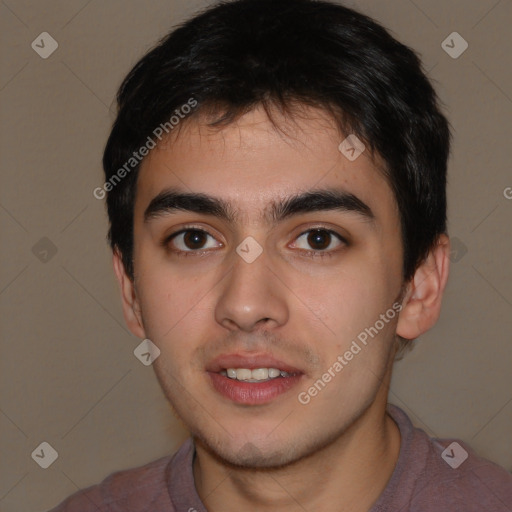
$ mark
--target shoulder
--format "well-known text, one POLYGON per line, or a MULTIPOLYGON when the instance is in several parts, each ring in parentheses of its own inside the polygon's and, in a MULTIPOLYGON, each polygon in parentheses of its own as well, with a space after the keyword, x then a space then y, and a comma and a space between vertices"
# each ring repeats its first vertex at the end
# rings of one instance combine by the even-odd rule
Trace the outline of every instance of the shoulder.
POLYGON ((168 483, 168 473, 173 459, 190 449, 190 440, 187 440, 176 453, 159 459, 142 466, 119 471, 111 474, 100 483, 77 492, 70 496, 50 512, 136 512, 148 510, 148 505, 172 512, 173 508, 170 499, 168 483))
POLYGON ((504 469, 491 461, 478 456, 470 446, 461 440, 457 439, 441 439, 429 438, 430 448, 426 466, 426 472, 422 484, 424 489, 418 489, 418 499, 423 500, 428 496, 435 497, 436 503, 454 511, 463 510, 467 512, 486 510, 498 512, 510 512, 512 504, 512 475, 504 469))
POLYGON ((408 507, 417 511, 449 510, 453 512, 479 512, 486 510, 497 512, 512 512, 512 475, 503 468, 492 462, 479 456, 468 444, 459 439, 451 439, 431 438, 422 430, 413 426, 406 414, 395 405, 389 411, 399 425, 403 438, 403 471, 401 482, 407 481, 409 490, 408 507))

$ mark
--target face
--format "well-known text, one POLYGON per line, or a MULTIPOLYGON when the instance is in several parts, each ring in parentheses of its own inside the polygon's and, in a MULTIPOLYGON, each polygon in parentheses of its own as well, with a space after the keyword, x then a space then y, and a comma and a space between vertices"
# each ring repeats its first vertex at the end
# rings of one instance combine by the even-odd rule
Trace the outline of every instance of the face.
POLYGON ((176 140, 152 151, 140 167, 134 216, 134 296, 141 333, 159 347, 160 355, 152 364, 167 398, 194 436, 225 461, 255 467, 285 464, 310 454, 342 434, 373 402, 390 365, 398 314, 396 304, 402 285, 402 248, 399 217, 392 191, 367 150, 351 162, 338 148, 343 139, 330 119, 324 113, 311 109, 293 121, 277 118, 279 131, 259 108, 223 129, 210 129, 196 120, 184 124, 176 140))

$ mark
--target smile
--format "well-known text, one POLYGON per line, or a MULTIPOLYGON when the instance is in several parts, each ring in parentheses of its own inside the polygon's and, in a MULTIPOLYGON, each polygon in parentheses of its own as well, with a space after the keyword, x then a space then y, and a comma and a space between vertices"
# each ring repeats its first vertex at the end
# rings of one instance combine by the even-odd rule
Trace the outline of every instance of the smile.
POLYGON ((256 382, 266 381, 281 377, 288 377, 293 375, 282 370, 275 368, 259 368, 255 369, 241 368, 229 368, 220 372, 223 375, 236 380, 255 383, 256 382))

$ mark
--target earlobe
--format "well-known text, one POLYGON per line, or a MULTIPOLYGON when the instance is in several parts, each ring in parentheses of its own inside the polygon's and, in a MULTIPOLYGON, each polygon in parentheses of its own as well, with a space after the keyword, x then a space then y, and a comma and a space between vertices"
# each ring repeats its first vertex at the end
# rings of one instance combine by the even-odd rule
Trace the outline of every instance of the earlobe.
POLYGON ((414 276, 409 283, 403 303, 403 308, 399 315, 396 334, 407 339, 415 339, 433 327, 439 318, 443 294, 448 279, 449 271, 450 241, 447 235, 439 235, 437 243, 417 269, 414 276))
POLYGON ((134 283, 126 273, 121 255, 118 250, 115 250, 113 254, 113 265, 116 276, 120 286, 122 305, 124 317, 128 327, 133 334, 140 338, 146 338, 141 315, 140 308, 135 291, 134 283))

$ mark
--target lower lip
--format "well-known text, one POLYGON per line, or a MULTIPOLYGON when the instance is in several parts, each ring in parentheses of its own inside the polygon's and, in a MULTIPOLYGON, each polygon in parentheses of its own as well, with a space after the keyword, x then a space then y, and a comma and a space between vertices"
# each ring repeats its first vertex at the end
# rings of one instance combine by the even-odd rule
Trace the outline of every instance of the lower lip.
POLYGON ((287 392, 299 382, 301 378, 301 374, 288 377, 280 377, 260 383, 249 383, 229 378, 218 373, 208 372, 212 382, 213 386, 220 394, 234 402, 249 405, 256 405, 270 402, 279 396, 287 392))

